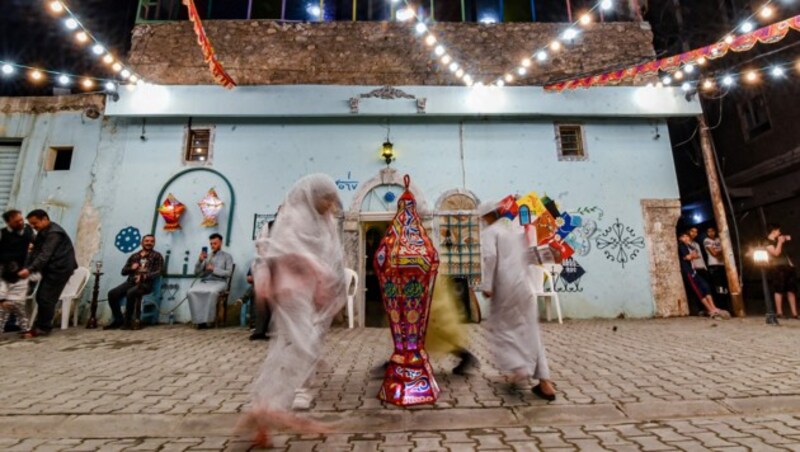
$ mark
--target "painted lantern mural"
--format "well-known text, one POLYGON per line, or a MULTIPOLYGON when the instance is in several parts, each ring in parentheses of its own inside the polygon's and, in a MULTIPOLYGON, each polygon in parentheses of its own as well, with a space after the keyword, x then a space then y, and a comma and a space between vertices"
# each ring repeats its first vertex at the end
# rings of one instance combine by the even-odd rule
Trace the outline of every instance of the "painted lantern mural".
POLYGON ((434 403, 437 399, 440 390, 434 376, 424 345, 431 299, 439 263, 438 253, 423 226, 422 221, 416 209, 416 200, 409 190, 410 178, 405 175, 405 192, 399 198, 397 212, 376 253, 373 264, 379 279, 385 309, 389 317, 394 349, 378 396, 381 400, 400 406, 434 403))

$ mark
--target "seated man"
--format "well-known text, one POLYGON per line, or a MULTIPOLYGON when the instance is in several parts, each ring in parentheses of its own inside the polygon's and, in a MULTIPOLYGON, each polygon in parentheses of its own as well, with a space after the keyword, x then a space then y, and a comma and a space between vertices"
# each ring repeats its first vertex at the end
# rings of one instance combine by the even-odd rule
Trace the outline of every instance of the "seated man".
POLYGON ((195 275, 200 279, 188 291, 188 300, 193 324, 197 325, 199 329, 206 329, 209 323, 213 322, 215 317, 217 300, 220 293, 226 289, 227 281, 233 271, 233 259, 231 255, 221 249, 223 238, 220 234, 215 233, 209 237, 211 250, 210 256, 206 248, 202 250, 195 268, 195 275))
POLYGON ((143 296, 152 292, 154 288, 153 284, 162 272, 164 259, 161 254, 154 250, 155 240, 154 235, 147 235, 142 238, 140 251, 131 255, 120 273, 127 277, 126 281, 108 292, 109 305, 112 311, 113 319, 111 323, 102 328, 106 330, 122 328, 127 329, 133 328, 138 329, 138 319, 136 315, 141 309, 141 301, 143 296), (121 298, 126 298, 126 311, 123 319, 121 308, 121 298))

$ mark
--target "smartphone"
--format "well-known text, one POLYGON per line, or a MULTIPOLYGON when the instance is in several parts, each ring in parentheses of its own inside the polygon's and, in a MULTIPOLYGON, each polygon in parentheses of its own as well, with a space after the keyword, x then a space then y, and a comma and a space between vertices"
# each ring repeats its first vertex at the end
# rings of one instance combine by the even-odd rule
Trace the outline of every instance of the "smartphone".
POLYGON ((208 252, 208 248, 209 247, 205 246, 203 248, 202 246, 201 252, 207 254, 208 252))

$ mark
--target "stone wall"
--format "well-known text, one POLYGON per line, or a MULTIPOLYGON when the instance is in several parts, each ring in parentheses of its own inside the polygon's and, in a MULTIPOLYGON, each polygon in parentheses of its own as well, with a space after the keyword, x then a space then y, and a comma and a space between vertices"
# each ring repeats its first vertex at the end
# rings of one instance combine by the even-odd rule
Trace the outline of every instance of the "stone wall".
MULTIPOLYGON (((240 85, 301 84, 368 85, 457 85, 457 79, 437 61, 430 58, 431 52, 415 34, 410 24, 381 22, 282 23, 268 20, 230 21, 207 21, 206 28, 220 61, 240 85)), ((522 58, 553 40, 567 26, 553 23, 508 23, 489 25, 469 23, 437 23, 430 28, 460 64, 478 80, 493 81, 518 65, 522 58)), ((582 32, 573 44, 567 46, 539 69, 534 64, 524 84, 539 85, 584 74, 627 66, 653 58, 652 35, 649 24, 637 22, 595 24, 582 32)), ((148 79, 161 84, 213 84, 189 21, 140 25, 134 29, 130 63, 148 79)))
POLYGON ((655 307, 656 316, 663 317, 683 316, 688 315, 688 303, 682 281, 678 256, 677 241, 675 237, 675 228, 682 212, 680 200, 674 199, 642 199, 641 203, 644 217, 645 235, 649 256, 651 286, 655 307))
POLYGON ((7 115, 7 114, 24 113, 38 114, 88 110, 99 113, 105 109, 105 95, 97 94, 83 94, 79 95, 58 96, 40 97, 0 97, 0 114, 7 115))

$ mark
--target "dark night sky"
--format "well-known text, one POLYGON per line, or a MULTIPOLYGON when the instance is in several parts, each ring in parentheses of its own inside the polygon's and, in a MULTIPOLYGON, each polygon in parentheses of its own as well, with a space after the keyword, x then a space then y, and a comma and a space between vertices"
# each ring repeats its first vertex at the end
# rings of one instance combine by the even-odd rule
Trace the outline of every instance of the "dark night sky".
MULTIPOLYGON (((111 76, 110 72, 93 56, 88 48, 78 46, 66 31, 61 21, 50 14, 46 0, 0 0, 0 59, 26 65, 66 71, 78 75, 111 76)), ((134 24, 138 0, 68 0, 67 3, 92 32, 102 40, 107 47, 122 55, 128 50, 131 30, 134 24)), ((714 40, 730 26, 715 12, 717 0, 683 1, 684 13, 687 17, 687 30, 693 45, 700 45, 714 40), (715 17, 719 20, 709 21, 707 17, 715 17), (703 18, 699 22, 693 18, 703 18)), ((650 0, 650 8, 646 17, 653 25, 656 36, 655 46, 661 55, 677 53, 680 49, 671 0, 650 0)), ((0 95, 46 95, 52 93, 52 85, 44 84, 37 86, 20 77, 0 80, 0 95)), ((545 21, 566 21, 565 0, 536 0, 538 20, 545 21)), ((214 17, 237 17, 245 12, 247 0, 214 0, 214 17)), ((505 0, 506 21, 530 20, 530 0, 505 0)), ((436 2, 437 17, 459 16, 460 0, 440 0, 436 2)), ((351 0, 328 0, 326 10, 327 17, 337 17, 350 14, 348 10, 351 0)), ((498 0, 466 0, 467 6, 476 5, 478 17, 485 11, 491 13, 498 0)), ((255 9, 269 16, 281 0, 254 0, 255 9)), ((288 0, 290 13, 288 18, 301 18, 302 8, 308 0, 288 0)), ((371 4, 374 9, 385 7, 387 0, 361 0, 359 4, 359 11, 371 4)), ((574 11, 581 11, 596 0, 572 0, 574 11)), ((202 14, 206 9, 206 0, 196 0, 202 14)))

